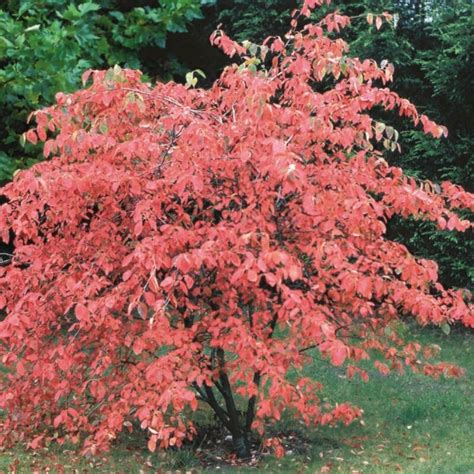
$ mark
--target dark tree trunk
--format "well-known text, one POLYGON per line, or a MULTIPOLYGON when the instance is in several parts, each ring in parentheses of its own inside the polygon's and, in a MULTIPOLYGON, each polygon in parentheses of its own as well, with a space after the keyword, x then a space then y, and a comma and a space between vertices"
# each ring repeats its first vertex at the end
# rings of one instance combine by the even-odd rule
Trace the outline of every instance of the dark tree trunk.
MULTIPOLYGON (((256 396, 251 396, 247 402, 247 410, 242 413, 238 410, 234 398, 232 389, 226 369, 225 353, 223 349, 213 349, 211 357, 210 368, 214 370, 216 361, 219 368, 219 379, 214 381, 214 386, 204 384, 202 388, 195 383, 193 386, 198 393, 201 400, 205 401, 214 411, 217 417, 226 429, 230 432, 232 439, 233 450, 239 459, 249 459, 251 456, 249 437, 250 437, 252 424, 254 419, 257 400, 256 396), (216 397, 213 389, 216 389, 221 395, 223 399, 222 406, 216 397)), ((270 338, 272 337, 277 321, 277 315, 275 315, 270 324, 270 338)), ((258 387, 260 383, 261 376, 260 372, 254 372, 253 383, 258 387)), ((250 325, 253 326, 253 322, 250 314, 249 321, 250 325)))
POLYGON ((240 433, 237 435, 232 435, 233 450, 239 459, 249 459, 251 456, 250 447, 248 439, 245 434, 240 433))

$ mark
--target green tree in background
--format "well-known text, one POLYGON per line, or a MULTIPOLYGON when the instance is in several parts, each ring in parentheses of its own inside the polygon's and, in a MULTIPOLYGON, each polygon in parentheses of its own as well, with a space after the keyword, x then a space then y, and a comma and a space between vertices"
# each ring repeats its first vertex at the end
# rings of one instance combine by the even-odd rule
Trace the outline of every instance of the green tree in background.
MULTIPOLYGON (((472 152, 474 148, 473 103, 471 96, 474 89, 472 58, 474 42, 474 19, 470 0, 428 1, 413 25, 406 34, 413 48, 410 70, 401 71, 399 85, 404 78, 413 78, 411 83, 404 84, 406 94, 426 113, 449 128, 449 139, 438 141, 426 140, 421 132, 402 131, 403 153, 400 158, 400 164, 412 174, 436 181, 449 180, 462 184, 467 190, 474 191, 474 162, 472 152)), ((451 286, 465 286, 474 289, 474 241, 472 231, 465 234, 438 232, 431 225, 413 221, 404 221, 397 219, 392 222, 391 233, 406 244, 412 252, 437 260, 440 264, 442 281, 451 286)))
POLYGON ((298 8, 302 2, 298 0, 256 0, 252 1, 244 0, 217 0, 215 10, 217 17, 217 21, 223 24, 226 31, 232 37, 241 41, 246 40, 255 42, 259 42, 269 35, 282 35, 287 32, 290 18, 292 10, 298 8))
POLYGON ((0 182, 11 177, 15 169, 26 166, 40 157, 37 149, 29 144, 24 149, 20 144, 20 135, 26 128, 26 118, 30 112, 52 102, 57 91, 73 91, 79 86, 78 79, 86 68, 102 68, 116 64, 156 73, 160 70, 159 58, 155 61, 146 54, 148 48, 156 49, 165 48, 167 33, 185 31, 189 22, 202 17, 201 7, 210 1, 198 0, 162 0, 138 1, 126 0, 78 1, 66 2, 59 0, 11 0, 2 3, 0 10, 0 105, 2 112, 0 119, 0 182))

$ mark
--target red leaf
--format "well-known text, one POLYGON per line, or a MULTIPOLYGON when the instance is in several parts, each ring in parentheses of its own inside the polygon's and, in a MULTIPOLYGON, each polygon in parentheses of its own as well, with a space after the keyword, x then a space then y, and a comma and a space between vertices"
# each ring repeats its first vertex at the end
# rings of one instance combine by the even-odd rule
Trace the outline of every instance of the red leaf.
POLYGON ((38 137, 34 130, 30 130, 28 131, 27 131, 25 135, 27 140, 31 143, 35 145, 38 141, 38 137))
POLYGON ((157 443, 157 437, 156 435, 152 435, 149 439, 147 445, 148 445, 148 449, 152 452, 155 452, 157 443))
POLYGON ((301 275, 301 273, 299 267, 295 265, 291 265, 288 269, 288 275, 290 279, 290 280, 295 281, 299 279, 301 275))
POLYGON ((258 274, 253 270, 249 270, 247 273, 247 278, 250 282, 254 283, 257 282, 258 278, 258 274))
POLYGON ((28 445, 29 448, 34 450, 39 448, 41 445, 44 438, 44 435, 39 435, 41 436, 36 436, 28 445))
POLYGON ((77 304, 75 310, 75 314, 77 318, 79 321, 88 319, 90 314, 87 308, 82 304, 77 304))
POLYGON ((344 344, 339 341, 334 341, 334 342, 329 350, 330 354, 331 363, 336 366, 340 366, 344 363, 346 359, 348 354, 347 352, 347 348, 344 344))
POLYGON ((167 277, 162 281, 160 286, 166 291, 170 291, 174 285, 175 280, 174 277, 168 276, 170 277, 167 277))

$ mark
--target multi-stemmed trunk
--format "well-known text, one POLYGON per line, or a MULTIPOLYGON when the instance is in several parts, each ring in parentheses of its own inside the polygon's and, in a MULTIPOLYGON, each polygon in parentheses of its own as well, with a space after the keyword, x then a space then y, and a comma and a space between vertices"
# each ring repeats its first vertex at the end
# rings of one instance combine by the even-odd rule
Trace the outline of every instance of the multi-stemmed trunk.
MULTIPOLYGON (((225 354, 223 349, 213 349, 211 359, 211 368, 218 368, 218 379, 214 380, 213 386, 205 385, 201 387, 194 383, 194 387, 199 394, 202 400, 206 402, 213 410, 217 417, 225 428, 229 431, 232 437, 233 450, 239 459, 247 459, 251 457, 250 442, 251 429, 255 414, 257 400, 257 396, 253 396, 248 399, 246 408, 244 415, 238 410, 235 402, 231 385, 226 371, 225 354), (217 399, 214 392, 215 387, 222 397, 224 402, 223 407, 217 399)), ((269 339, 273 334, 277 320, 276 314, 269 325, 269 339)), ((257 388, 260 384, 261 374, 257 370, 253 377, 253 383, 257 388)), ((250 326, 254 325, 251 317, 250 317, 250 326)))
MULTIPOLYGON (((254 403, 249 402, 247 411, 243 420, 235 402, 231 385, 225 369, 225 357, 223 349, 217 349, 217 355, 220 367, 219 381, 216 385, 223 397, 225 404, 228 423, 227 427, 232 436, 233 448, 238 458, 243 459, 250 458, 249 433, 254 414, 254 403)), ((253 396, 251 400, 256 400, 253 396)))
MULTIPOLYGON (((237 408, 230 383, 227 374, 224 369, 224 354, 222 350, 216 350, 217 354, 220 360, 221 368, 218 381, 216 380, 214 385, 222 396, 224 402, 223 406, 218 402, 212 386, 205 385, 201 388, 195 384, 194 387, 198 392, 203 400, 211 407, 222 424, 231 433, 233 449, 239 459, 247 459, 251 457, 250 444, 250 432, 255 413, 256 397, 252 396, 248 401, 244 418, 241 413, 237 408)), ((260 376, 257 372, 254 377, 254 383, 258 384, 260 380, 260 376)))

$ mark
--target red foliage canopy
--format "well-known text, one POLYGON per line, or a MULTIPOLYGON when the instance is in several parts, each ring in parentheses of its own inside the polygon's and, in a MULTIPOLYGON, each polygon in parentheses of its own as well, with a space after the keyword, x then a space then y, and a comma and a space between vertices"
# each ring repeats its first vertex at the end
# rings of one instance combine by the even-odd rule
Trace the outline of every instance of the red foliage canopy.
POLYGON ((451 183, 417 182, 383 160, 383 148, 397 149, 396 130, 369 117, 371 108, 397 109, 437 138, 446 132, 385 86, 392 78, 392 65, 348 57, 345 41, 327 38, 325 31, 348 25, 349 19, 334 13, 318 24, 293 29, 285 39, 269 37, 263 46, 243 48, 218 31, 211 39, 229 53, 243 56, 244 65, 228 67, 208 91, 171 83, 152 86, 141 81, 139 72, 119 69, 85 73, 84 84, 92 73, 92 86, 70 95, 57 94, 57 104, 34 114, 37 126, 26 134, 30 142, 45 141, 44 154, 51 159, 20 173, 2 192, 9 201, 0 207, 1 239, 6 242, 14 232, 15 253, 10 264, 0 268, 0 352, 5 369, 0 381, 1 440, 11 442, 27 440, 33 448, 48 440, 84 442, 84 450, 105 449, 124 427, 147 430, 149 448, 179 445, 194 434, 192 412, 206 402, 232 434, 237 447, 253 428, 263 434, 265 420, 277 419, 286 408, 309 424, 349 422, 359 415, 358 409, 342 403, 333 409, 319 402, 320 385, 314 380, 293 375, 311 359, 311 349, 319 351, 335 366, 347 365, 348 376, 369 377, 356 363, 380 353, 375 365, 382 373, 408 365, 433 375, 458 373, 454 366, 424 362, 430 351, 402 340, 396 332, 398 319, 409 315, 422 324, 462 323, 474 327, 473 308, 466 303, 467 293, 444 289, 437 281, 436 263, 412 257, 404 246, 386 239, 386 220, 396 214, 434 221, 441 228, 464 230, 472 225, 453 212, 454 207, 474 207, 474 197, 451 183), (270 66, 256 70, 259 60, 270 66))

